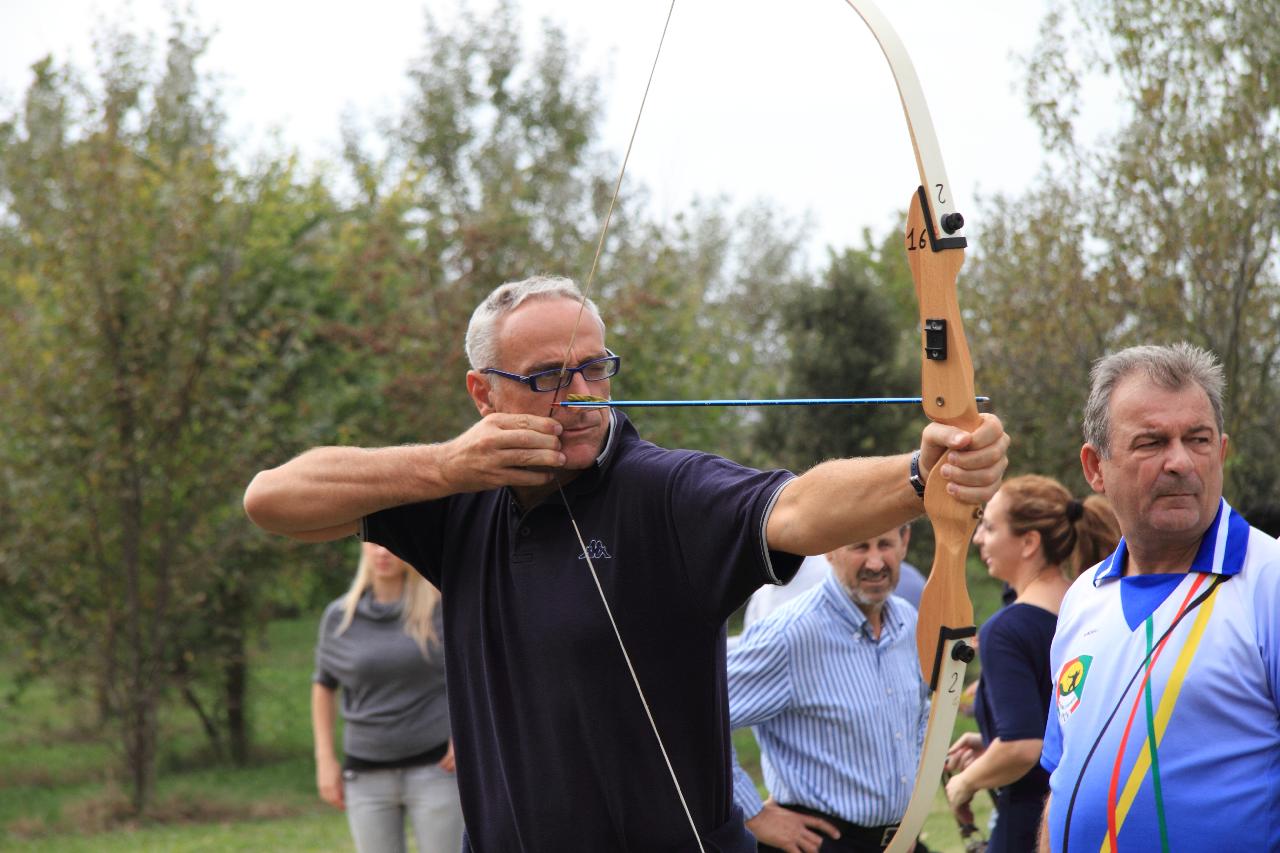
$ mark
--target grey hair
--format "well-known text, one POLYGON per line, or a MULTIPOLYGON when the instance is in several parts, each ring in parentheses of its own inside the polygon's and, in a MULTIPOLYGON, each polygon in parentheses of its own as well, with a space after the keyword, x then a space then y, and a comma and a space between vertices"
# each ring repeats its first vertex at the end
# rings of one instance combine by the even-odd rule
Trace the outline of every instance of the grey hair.
MULTIPOLYGON (((497 329, 499 320, 514 311, 526 300, 562 298, 581 303, 584 299, 583 293, 572 280, 559 276, 538 275, 519 281, 502 284, 490 293, 473 312, 465 335, 465 350, 471 367, 476 370, 495 366, 498 360, 497 329)), ((597 307, 590 299, 585 299, 585 307, 603 331, 604 325, 597 307)))
POLYGON ((1084 409, 1082 429, 1085 441, 1093 446, 1104 460, 1110 458, 1110 398, 1119 382, 1130 374, 1141 371, 1158 386, 1168 391, 1179 391, 1191 383, 1197 384, 1206 394, 1211 405, 1219 435, 1224 431, 1223 401, 1225 386, 1223 370, 1216 357, 1209 351, 1184 342, 1168 346, 1137 346, 1128 348, 1099 359, 1092 368, 1090 393, 1084 409))

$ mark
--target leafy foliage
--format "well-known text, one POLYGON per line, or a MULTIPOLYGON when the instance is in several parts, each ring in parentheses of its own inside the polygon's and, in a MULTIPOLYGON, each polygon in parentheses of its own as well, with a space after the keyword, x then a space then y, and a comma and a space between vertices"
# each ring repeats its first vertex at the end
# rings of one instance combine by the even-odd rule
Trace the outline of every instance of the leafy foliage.
MULTIPOLYGON (((575 69, 575 52, 560 31, 547 25, 534 52, 522 43, 512 7, 506 3, 486 18, 464 10, 451 30, 428 17, 426 54, 409 70, 414 89, 401 114, 390 121, 386 152, 375 156, 354 128, 348 128, 345 161, 360 190, 337 243, 337 280, 363 310, 329 332, 352 356, 339 370, 349 380, 353 369, 374 393, 344 418, 344 436, 366 443, 445 439, 474 421, 474 408, 464 392, 462 335, 474 306, 497 284, 541 273, 567 274, 589 289, 609 324, 611 346, 624 356, 624 369, 614 387, 628 396, 692 397, 770 392, 754 383, 771 375, 773 305, 799 274, 799 234, 766 205, 732 215, 721 202, 698 204, 668 227, 647 221, 642 214, 644 194, 625 183, 611 208, 618 167, 592 147, 600 112, 597 83, 575 69), (595 258, 606 216, 610 226, 595 258)), ((637 414, 646 435, 663 443, 749 453, 747 441, 733 441, 741 412, 677 411, 637 414)))
MULTIPOLYGON (((335 595, 349 573, 349 547, 297 549, 262 536, 244 520, 239 497, 254 472, 315 444, 444 440, 475 420, 463 387, 462 330, 478 298, 500 282, 543 271, 586 278, 613 188, 614 166, 592 148, 599 108, 595 79, 579 75, 564 35, 548 27, 534 52, 521 44, 513 9, 505 6, 483 19, 465 11, 453 30, 428 21, 425 53, 409 72, 415 88, 377 153, 351 128, 345 140, 346 198, 333 175, 307 178, 289 155, 232 156, 217 95, 198 66, 208 38, 177 18, 160 63, 144 40, 115 30, 104 34, 95 78, 42 60, 19 109, 0 116, 0 389, 6 404, 0 412, 0 610, 7 648, 20 650, 22 678, 54 677, 70 691, 90 672, 101 723, 116 725, 131 808, 143 812, 154 788, 159 713, 178 697, 197 717, 214 753, 242 764, 251 754, 247 644, 267 614, 313 608, 335 595)), ((718 202, 695 209, 671 227, 647 222, 629 189, 618 200, 595 286, 635 392, 698 396, 708 387, 743 389, 770 370, 769 295, 796 277, 797 236, 766 207, 732 215, 718 202)), ((724 450, 736 413, 698 418, 682 413, 644 424, 657 440, 724 450)))
MULTIPOLYGON (((892 296, 913 288, 903 256, 899 235, 893 233, 876 249, 867 236, 865 248, 833 254, 820 286, 794 289, 782 313, 788 358, 783 369, 783 396, 794 397, 903 396, 919 395, 917 347, 920 341, 913 307, 910 322, 904 321, 905 310, 892 296)), ((801 470, 829 458, 899 453, 914 442, 908 431, 922 419, 918 407, 827 407, 799 410, 773 409, 766 412, 760 428, 760 443, 777 449, 788 465, 801 470)))
POLYGON ((194 68, 206 40, 175 23, 163 70, 153 74, 145 46, 127 34, 107 34, 96 91, 70 70, 39 62, 21 112, 0 121, 0 190, 5 216, 0 232, 0 310, 3 460, 8 501, 13 505, 0 571, 7 599, 30 630, 33 666, 93 659, 103 715, 119 721, 132 803, 141 810, 151 790, 155 753, 155 713, 167 684, 189 672, 210 638, 232 633, 239 657, 256 608, 252 585, 274 560, 258 561, 263 546, 244 524, 237 497, 265 449, 301 444, 311 423, 292 408, 314 367, 314 319, 324 313, 325 272, 312 262, 312 247, 333 209, 323 188, 299 180, 290 162, 271 163, 247 173, 234 170, 218 135, 222 117, 194 68))
POLYGON ((982 291, 973 314, 987 324, 979 357, 1009 411, 1011 430, 1019 439, 1017 466, 1050 472, 1075 471, 1075 438, 1062 426, 1077 424, 1090 361, 1123 345, 1189 340, 1217 352, 1226 369, 1229 391, 1226 420, 1237 452, 1229 468, 1229 494, 1246 510, 1280 502, 1279 440, 1270 422, 1277 403, 1275 330, 1280 314, 1280 97, 1280 44, 1274 37, 1274 8, 1258 2, 1151 2, 1147 0, 1076 0, 1057 4, 1043 26, 1041 45, 1029 64, 1028 101, 1057 163, 1036 189, 1019 199, 996 199, 989 206, 996 219, 972 279, 982 291), (1102 92, 1122 108, 1123 120, 1113 135, 1095 142, 1079 138, 1083 101, 1102 92))

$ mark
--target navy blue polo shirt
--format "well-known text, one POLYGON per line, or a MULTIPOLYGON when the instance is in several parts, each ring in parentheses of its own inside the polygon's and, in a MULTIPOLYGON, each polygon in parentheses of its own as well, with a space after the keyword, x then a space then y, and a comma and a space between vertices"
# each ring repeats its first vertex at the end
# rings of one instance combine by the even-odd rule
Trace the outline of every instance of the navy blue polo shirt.
MULTIPOLYGON (((402 557, 442 590, 447 681, 461 796, 470 849, 483 853, 526 851, 696 851, 692 834, 559 494, 524 512, 506 488, 387 509, 365 519, 362 535, 402 557)), ((725 662, 725 621, 762 582, 786 582, 798 568, 801 558, 767 549, 764 534, 768 513, 790 474, 752 470, 711 454, 663 449, 640 438, 626 417, 617 412, 602 456, 564 488, 707 851, 755 851, 755 844, 732 800, 725 662)))

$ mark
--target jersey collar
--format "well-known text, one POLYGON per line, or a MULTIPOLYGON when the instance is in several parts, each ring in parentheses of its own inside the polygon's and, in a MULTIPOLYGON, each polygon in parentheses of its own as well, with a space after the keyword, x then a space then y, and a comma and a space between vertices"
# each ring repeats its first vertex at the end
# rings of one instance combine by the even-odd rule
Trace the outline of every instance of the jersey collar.
MULTIPOLYGON (((1245 561, 1250 528, 1248 522, 1229 505, 1225 499, 1221 497, 1219 509, 1212 523, 1203 536, 1189 572, 1232 576, 1240 571, 1245 561)), ((1100 564, 1093 577, 1093 583, 1095 587, 1106 581, 1122 577, 1127 559, 1127 545, 1122 537, 1116 550, 1100 564)))

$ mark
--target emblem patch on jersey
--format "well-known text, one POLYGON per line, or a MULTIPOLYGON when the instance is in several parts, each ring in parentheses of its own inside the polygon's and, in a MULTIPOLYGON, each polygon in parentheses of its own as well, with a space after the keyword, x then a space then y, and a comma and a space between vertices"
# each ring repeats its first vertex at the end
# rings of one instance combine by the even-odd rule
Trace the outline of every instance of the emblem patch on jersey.
POLYGON ((587 546, 586 553, 580 553, 577 559, 585 559, 589 554, 590 560, 609 559, 613 558, 602 541, 598 539, 591 539, 587 546))
POLYGON ((1080 705, 1085 683, 1092 659, 1091 655, 1081 655, 1065 663, 1058 674, 1055 693, 1060 722, 1064 722, 1080 705))

